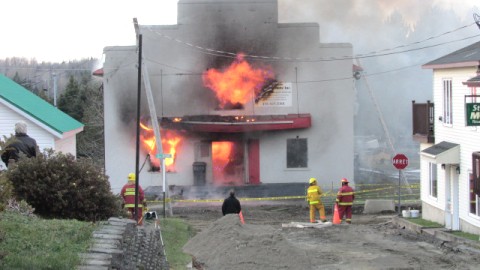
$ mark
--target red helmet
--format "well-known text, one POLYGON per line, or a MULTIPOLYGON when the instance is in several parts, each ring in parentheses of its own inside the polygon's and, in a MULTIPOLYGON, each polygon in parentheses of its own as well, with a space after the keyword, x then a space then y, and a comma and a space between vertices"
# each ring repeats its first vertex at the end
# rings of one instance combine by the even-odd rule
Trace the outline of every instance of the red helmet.
POLYGON ((346 178, 342 178, 341 181, 341 183, 349 183, 349 182, 346 178))

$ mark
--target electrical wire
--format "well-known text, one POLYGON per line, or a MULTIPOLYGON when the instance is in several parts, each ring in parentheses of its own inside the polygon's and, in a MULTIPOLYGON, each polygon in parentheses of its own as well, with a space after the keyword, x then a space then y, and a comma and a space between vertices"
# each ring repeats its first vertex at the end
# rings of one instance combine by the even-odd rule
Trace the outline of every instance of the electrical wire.
MULTIPOLYGON (((351 56, 347 56, 323 58, 302 58, 280 57, 273 57, 256 55, 244 54, 244 57, 250 59, 255 60, 259 59, 265 61, 276 61, 315 62, 328 61, 349 60, 374 57, 392 55, 407 52, 426 49, 451 43, 473 38, 480 36, 480 34, 468 37, 435 44, 427 46, 399 51, 391 52, 387 51, 397 50, 397 49, 419 44, 428 41, 447 35, 476 24, 472 23, 472 24, 463 26, 453 30, 445 32, 441 34, 427 38, 423 40, 404 45, 400 45, 393 48, 385 49, 364 54, 359 54, 351 56)), ((144 26, 143 28, 148 30, 159 36, 198 50, 205 54, 229 58, 236 58, 237 53, 230 52, 212 49, 197 45, 166 35, 155 30, 153 30, 153 26, 144 26)))

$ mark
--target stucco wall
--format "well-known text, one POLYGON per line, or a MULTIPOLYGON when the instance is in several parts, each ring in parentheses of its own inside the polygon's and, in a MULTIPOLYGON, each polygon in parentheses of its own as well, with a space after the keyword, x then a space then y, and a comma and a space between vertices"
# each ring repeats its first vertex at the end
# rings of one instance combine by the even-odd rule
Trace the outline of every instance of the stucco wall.
MULTIPOLYGON (((277 1, 211 1, 179 1, 178 25, 168 26, 141 26, 145 62, 148 69, 158 116, 167 117, 206 114, 267 115, 307 113, 311 115, 312 125, 306 129, 249 133, 242 134, 244 140, 255 138, 259 139, 260 149, 260 180, 264 183, 306 182, 311 177, 316 177, 320 183, 330 183, 344 177, 353 180, 353 140, 354 92, 352 72, 352 60, 342 58, 353 53, 351 44, 322 44, 319 38, 319 25, 312 23, 288 24, 277 24, 277 1), (204 48, 236 53, 240 52, 268 57, 264 60, 248 59, 253 65, 267 65, 272 66, 278 81, 292 84, 293 89, 291 106, 277 107, 259 107, 252 103, 246 104, 242 110, 226 111, 215 110, 216 103, 214 94, 203 86, 201 75, 203 71, 213 67, 217 68, 230 64, 234 57, 221 57, 204 48), (286 140, 298 137, 308 139, 308 167, 300 169, 286 169, 286 140), (339 58, 333 61, 323 61, 332 58, 339 58)), ((119 191, 128 173, 135 170, 135 118, 137 87, 136 46, 126 47, 105 47, 104 82, 105 110, 106 168, 114 192, 119 191)), ((200 134, 189 134, 187 140, 178 151, 177 172, 167 174, 169 184, 183 185, 193 183, 192 163, 195 159, 195 144, 208 138, 200 134)), ((159 173, 149 173, 142 169, 140 177, 144 186, 159 185, 159 173)), ((146 97, 142 94, 141 115, 149 115, 146 97)), ((215 134, 228 139, 231 134, 215 134)), ((141 153, 141 164, 145 158, 145 153, 141 153)))

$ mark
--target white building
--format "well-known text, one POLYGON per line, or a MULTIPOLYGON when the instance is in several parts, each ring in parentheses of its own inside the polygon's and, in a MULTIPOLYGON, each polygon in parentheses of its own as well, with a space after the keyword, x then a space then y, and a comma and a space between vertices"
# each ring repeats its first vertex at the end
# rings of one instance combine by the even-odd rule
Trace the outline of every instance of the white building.
MULTIPOLYGON (((3 75, 0 75, 0 137, 9 137, 15 133, 14 129, 15 123, 22 120, 27 123, 27 132, 29 136, 35 139, 41 152, 48 148, 58 152, 69 153, 76 156, 76 135, 83 130, 84 125, 26 89, 12 80, 3 75)), ((7 168, 0 160, 0 170, 7 168)))
MULTIPOLYGON (((354 79, 352 75, 352 45, 342 43, 321 43, 318 23, 279 23, 277 0, 248 1, 232 0, 206 0, 202 1, 180 0, 178 4, 177 25, 146 26, 139 23, 138 30, 142 37, 142 53, 153 95, 158 120, 161 126, 163 139, 171 139, 171 144, 163 143, 164 153, 173 153, 174 161, 166 170, 169 185, 256 185, 274 183, 307 183, 310 177, 316 177, 320 183, 330 183, 345 177, 353 180, 354 153, 353 140, 354 99, 354 79), (248 68, 248 75, 234 72, 248 68)), ((103 68, 105 112, 105 154, 106 172, 110 179, 113 191, 118 192, 126 180, 127 174, 136 170, 136 113, 139 46, 105 47, 105 62, 103 68)), ((158 172, 155 150, 149 150, 142 141, 139 159, 141 186, 162 186, 161 176, 158 172)), ((151 115, 147 102, 144 76, 141 91, 141 121, 151 128, 151 115)), ((152 136, 152 131, 141 129, 141 137, 152 136)))
POLYGON ((423 65, 423 68, 433 69, 433 95, 434 111, 431 119, 434 126, 435 144, 421 143, 421 185, 422 217, 439 223, 450 229, 480 234, 480 176, 480 127, 480 95, 476 92, 480 84, 480 41, 469 46, 423 65))

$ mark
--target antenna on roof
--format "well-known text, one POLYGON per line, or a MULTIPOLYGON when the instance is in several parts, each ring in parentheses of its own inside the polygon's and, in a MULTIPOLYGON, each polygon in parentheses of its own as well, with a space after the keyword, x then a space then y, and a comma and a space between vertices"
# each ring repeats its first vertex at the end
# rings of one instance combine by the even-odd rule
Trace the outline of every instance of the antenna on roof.
POLYGON ((474 12, 473 17, 475 21, 475 22, 479 28, 480 30, 480 15, 479 15, 475 13, 474 12))

